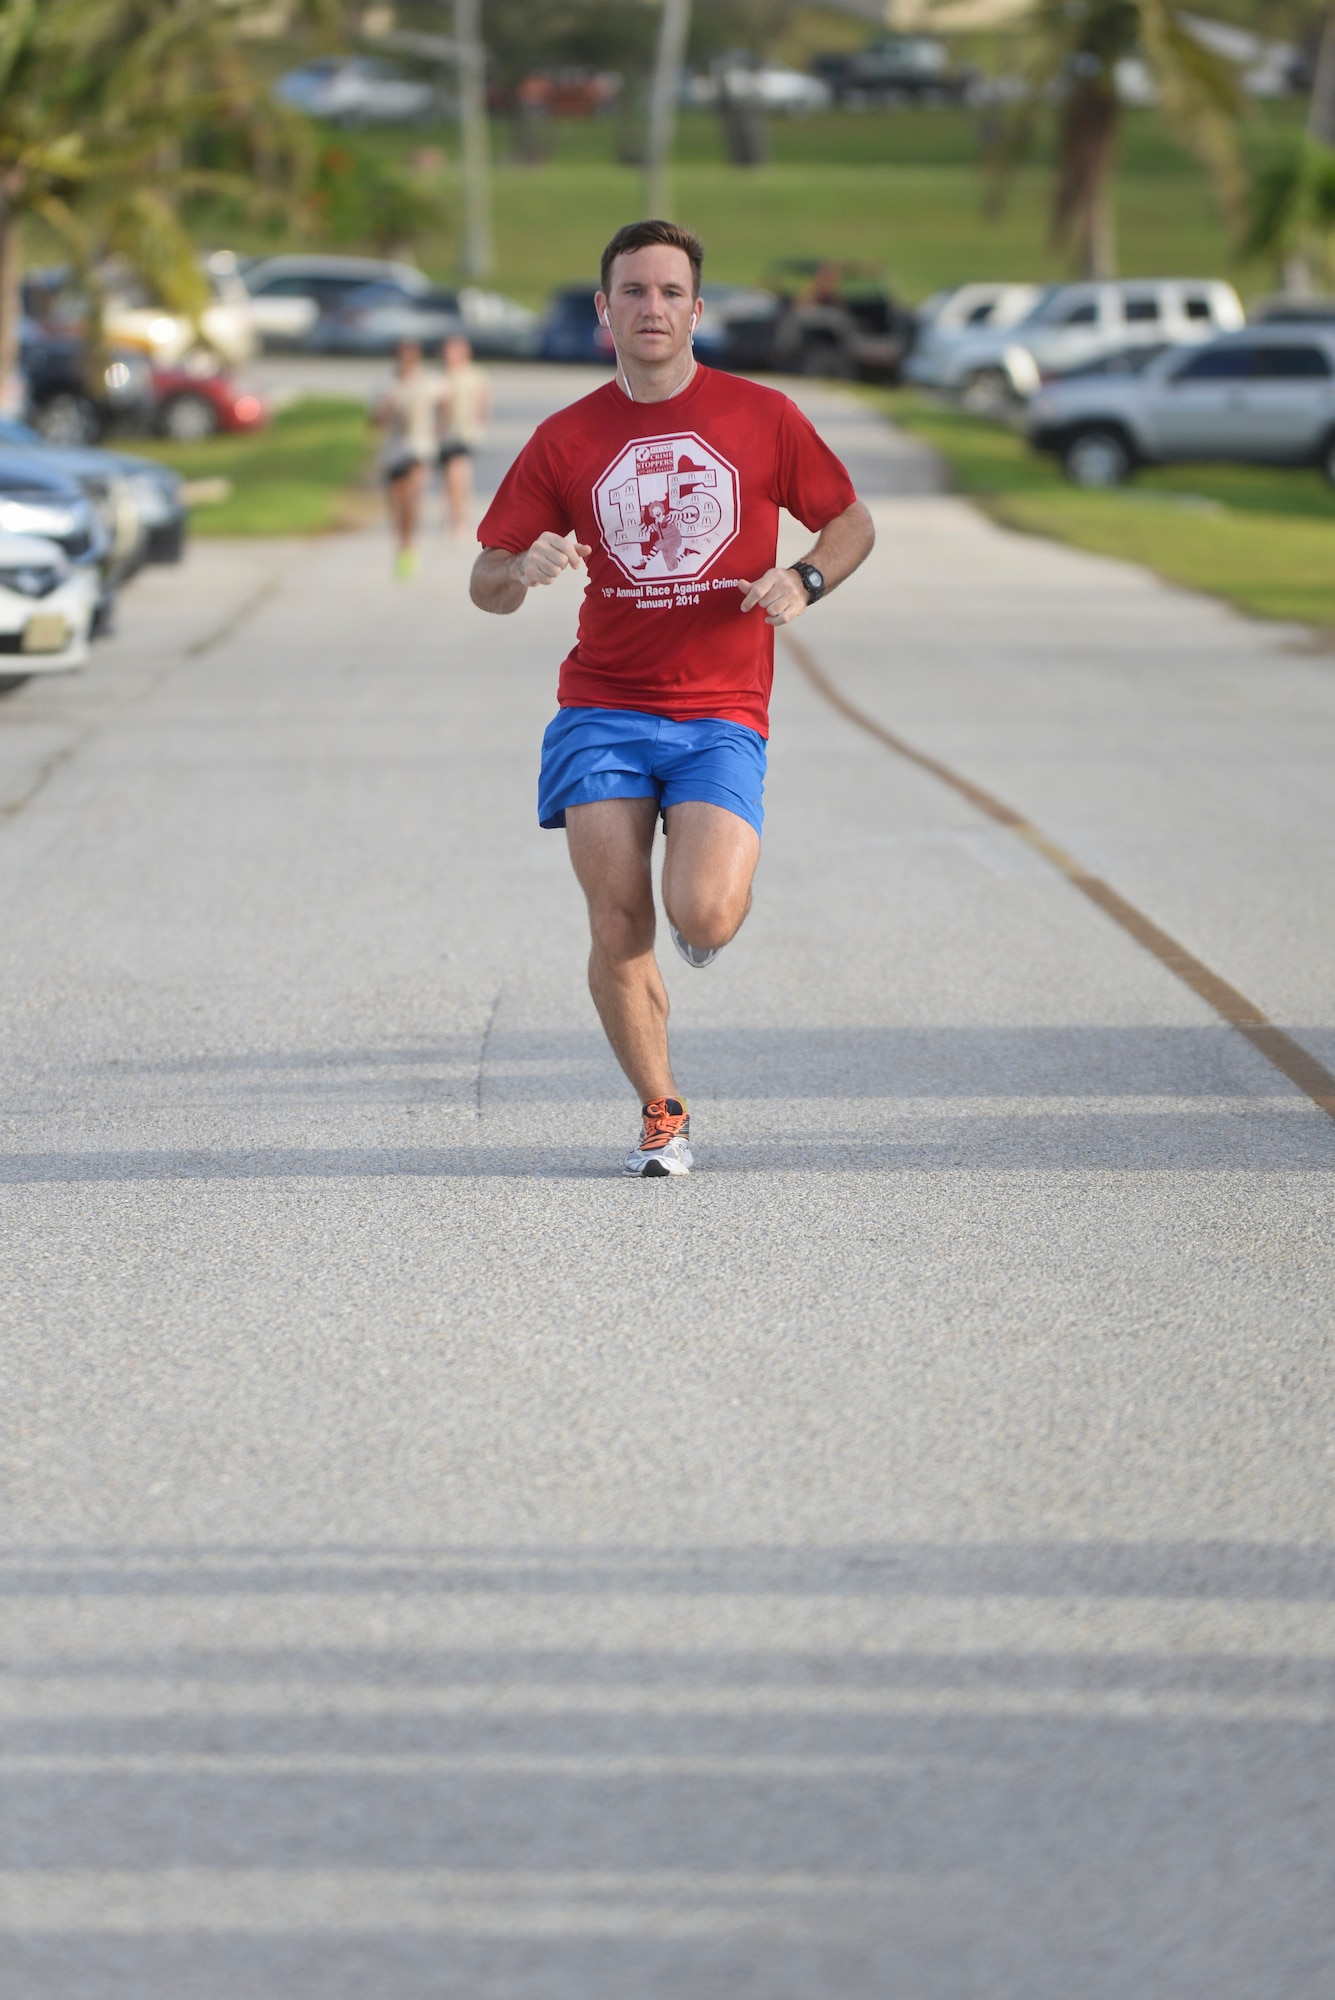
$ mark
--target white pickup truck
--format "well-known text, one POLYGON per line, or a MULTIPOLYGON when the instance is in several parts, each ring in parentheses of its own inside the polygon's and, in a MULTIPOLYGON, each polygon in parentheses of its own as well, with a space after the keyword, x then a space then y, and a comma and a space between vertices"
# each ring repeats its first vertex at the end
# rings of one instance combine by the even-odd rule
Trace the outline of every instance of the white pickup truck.
POLYGON ((950 344, 948 371, 936 385, 957 392, 966 408, 998 415, 1030 397, 1049 372, 1062 372, 1128 347, 1205 341, 1245 325, 1245 314, 1234 287, 1218 280, 1142 279, 1057 285, 1042 295, 1023 318, 1008 324, 981 324, 950 344))

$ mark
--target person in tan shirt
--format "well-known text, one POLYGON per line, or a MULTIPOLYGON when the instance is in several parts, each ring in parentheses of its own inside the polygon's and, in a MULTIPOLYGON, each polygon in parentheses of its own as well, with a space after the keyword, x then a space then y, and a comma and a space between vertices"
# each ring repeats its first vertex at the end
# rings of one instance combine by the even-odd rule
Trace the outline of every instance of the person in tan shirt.
POLYGON ((416 342, 404 341, 399 345, 394 379, 376 400, 371 417, 384 433, 379 465, 386 484, 392 525, 396 542, 396 573, 401 579, 415 575, 418 564, 416 544, 422 501, 431 465, 440 450, 442 427, 442 386, 439 376, 424 369, 421 348, 416 342))
POLYGON ((443 437, 439 449, 442 490, 449 525, 456 540, 468 539, 472 511, 472 453, 482 440, 493 408, 489 376, 473 362, 470 342, 462 336, 451 336, 442 345, 444 372, 441 389, 443 437))

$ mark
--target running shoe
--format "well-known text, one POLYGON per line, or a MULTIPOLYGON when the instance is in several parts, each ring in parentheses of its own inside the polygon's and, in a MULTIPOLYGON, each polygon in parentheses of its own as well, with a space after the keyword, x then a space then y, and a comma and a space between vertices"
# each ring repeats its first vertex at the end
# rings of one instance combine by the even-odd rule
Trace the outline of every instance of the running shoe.
POLYGON ((686 963, 696 969, 702 969, 712 963, 724 947, 699 949, 690 945, 670 922, 669 928, 672 941, 678 953, 686 963))
POLYGON ((694 1159, 689 1146, 689 1116, 685 1106, 674 1098, 661 1098, 643 1106, 642 1134, 638 1145, 626 1157, 623 1170, 626 1175, 651 1178, 690 1174, 694 1159))
POLYGON ((416 576, 419 566, 418 552, 414 549, 402 549, 397 555, 395 565, 395 575, 400 580, 408 580, 416 576))

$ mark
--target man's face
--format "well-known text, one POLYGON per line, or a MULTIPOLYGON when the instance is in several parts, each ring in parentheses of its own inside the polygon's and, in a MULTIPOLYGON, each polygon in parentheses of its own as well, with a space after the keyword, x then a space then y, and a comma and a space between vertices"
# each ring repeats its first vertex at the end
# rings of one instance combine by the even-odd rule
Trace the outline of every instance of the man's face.
POLYGON ((686 253, 676 247, 653 245, 617 256, 612 267, 609 293, 598 292, 596 302, 600 317, 606 311, 619 354, 643 363, 671 362, 686 353, 691 334, 699 318, 700 304, 693 296, 692 267, 686 253))

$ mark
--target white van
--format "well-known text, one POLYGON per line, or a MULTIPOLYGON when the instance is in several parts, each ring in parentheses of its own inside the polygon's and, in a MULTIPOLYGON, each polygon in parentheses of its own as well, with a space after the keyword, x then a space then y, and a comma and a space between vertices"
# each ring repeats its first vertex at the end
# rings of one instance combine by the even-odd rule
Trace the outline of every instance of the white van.
POLYGON ((1246 318, 1235 288, 1219 280, 1143 279, 1111 282, 1082 282, 1053 287, 1013 326, 991 332, 985 327, 955 344, 953 387, 967 406, 987 413, 1032 396, 1045 375, 1057 374, 1127 348, 1197 343, 1243 327, 1246 318))

